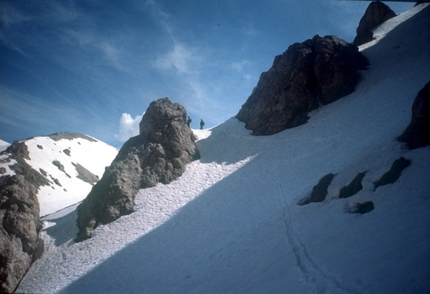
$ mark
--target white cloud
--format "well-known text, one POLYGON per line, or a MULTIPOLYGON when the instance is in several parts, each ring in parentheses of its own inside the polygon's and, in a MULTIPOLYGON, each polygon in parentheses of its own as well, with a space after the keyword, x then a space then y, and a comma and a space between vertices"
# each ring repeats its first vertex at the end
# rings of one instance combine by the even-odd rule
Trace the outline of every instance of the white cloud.
POLYGON ((115 134, 115 138, 121 142, 124 142, 130 138, 139 134, 139 124, 142 118, 143 114, 139 115, 134 118, 129 114, 127 113, 122 113, 120 120, 120 124, 119 129, 117 134, 115 134))
POLYGON ((231 65, 231 67, 235 70, 239 72, 242 72, 243 71, 245 67, 247 67, 251 64, 250 62, 246 60, 243 60, 239 62, 233 62, 231 65))
POLYGON ((169 69, 173 68, 177 70, 181 74, 189 74, 191 71, 190 67, 190 63, 194 62, 195 57, 192 50, 184 46, 185 45, 175 43, 173 49, 165 55, 160 57, 156 60, 155 65, 157 68, 165 70, 165 69, 169 69))

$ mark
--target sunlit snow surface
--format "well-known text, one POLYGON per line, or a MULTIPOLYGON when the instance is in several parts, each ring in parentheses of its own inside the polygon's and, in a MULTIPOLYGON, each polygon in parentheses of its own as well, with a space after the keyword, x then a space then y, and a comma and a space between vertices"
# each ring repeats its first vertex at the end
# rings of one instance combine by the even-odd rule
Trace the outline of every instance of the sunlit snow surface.
MULTIPOLYGON (((90 183, 78 178, 78 173, 75 165, 79 164, 94 175, 101 178, 107 165, 108 167, 118 153, 117 149, 105 143, 90 137, 82 135, 82 138, 78 136, 74 138, 55 140, 48 136, 33 137, 23 141, 27 147, 30 159, 25 159, 26 163, 32 167, 36 172, 45 173, 46 178, 51 184, 39 187, 37 196, 40 206, 40 216, 46 216, 83 200, 90 191, 94 183, 90 183), (63 171, 59 170, 59 167, 53 164, 54 160, 63 166, 63 171)), ((8 158, 10 154, 6 153, 0 156, 0 167, 6 168, 6 172, 0 176, 11 175, 15 174, 12 167, 17 161, 8 158)))
POLYGON ((270 136, 251 136, 242 123, 233 118, 213 129, 194 132, 201 138, 198 143, 202 158, 190 164, 182 177, 168 185, 141 190, 136 197, 136 212, 95 230, 93 238, 80 243, 74 243, 76 213, 73 208, 45 217, 47 228, 42 231, 44 253, 33 265, 18 288, 19 292, 109 293, 407 293, 430 293, 430 147, 410 151, 394 139, 409 125, 412 104, 417 92, 428 82, 430 69, 430 7, 398 26, 375 45, 363 51, 370 60, 371 69, 363 73, 363 79, 355 93, 315 111, 307 124, 270 136), (401 156, 411 159, 412 163, 395 183, 373 190, 373 182, 389 169, 393 161, 401 156), (330 172, 336 174, 325 202, 300 206, 296 203, 308 195, 321 177, 330 172), (357 173, 366 171, 362 190, 352 198, 338 199, 339 190, 353 179, 357 173), (363 215, 346 213, 345 204, 367 200, 375 202, 375 210, 363 215))
POLYGON ((11 144, 7 142, 0 139, 0 152, 5 150, 5 149, 11 144))

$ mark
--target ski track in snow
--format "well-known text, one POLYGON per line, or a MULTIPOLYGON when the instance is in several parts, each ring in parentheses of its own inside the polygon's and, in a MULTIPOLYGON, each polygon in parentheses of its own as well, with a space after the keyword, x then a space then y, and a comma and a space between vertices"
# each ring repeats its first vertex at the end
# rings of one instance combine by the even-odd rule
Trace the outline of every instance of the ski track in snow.
MULTIPOLYGON (((400 25, 397 37, 388 35, 375 46, 364 51, 371 59, 371 69, 363 73, 364 78, 354 94, 314 111, 307 124, 268 137, 254 137, 234 118, 212 129, 195 132, 199 138, 198 145, 202 158, 188 165, 184 174, 172 183, 142 190, 136 195, 136 211, 109 224, 99 226, 91 239, 78 243, 72 242, 77 232, 73 207, 44 218, 47 227, 40 233, 46 251, 32 266, 18 290, 24 292, 97 292, 133 289, 137 291, 195 293, 211 292, 284 293, 397 293, 415 289, 417 293, 425 293, 428 282, 427 254, 430 237, 425 227, 416 224, 430 224, 428 213, 430 185, 428 181, 430 147, 415 151, 405 150, 395 139, 409 123, 411 106, 416 94, 425 84, 430 65, 427 36, 419 42, 419 29, 412 33, 400 25), (373 190, 372 182, 389 169, 393 160, 400 156, 412 159, 412 164, 395 184, 373 190), (325 201, 302 206, 295 205, 308 194, 321 177, 330 172, 336 174, 325 201), (337 199, 339 188, 349 183, 356 174, 367 170, 362 190, 351 199, 337 199), (344 213, 341 207, 350 201, 364 201, 370 199, 375 202, 376 210, 363 216, 344 213), (421 48, 417 55, 408 56, 408 43, 421 48), (148 262, 139 268, 129 267, 139 261, 148 262), (410 237, 406 240, 397 235, 397 231, 410 237), (165 244, 156 242, 175 242, 179 244, 165 244), (124 285, 115 284, 119 279, 124 285), (409 271, 403 274, 402 267, 409 271)), ((428 26, 428 11, 415 23, 428 26)), ((411 9, 418 12, 422 7, 411 9)))
POLYGON ((286 246, 293 252, 297 262, 297 266, 302 274, 304 282, 309 285, 312 292, 317 294, 326 293, 360 293, 359 289, 353 289, 345 287, 342 282, 326 273, 326 271, 322 265, 317 263, 311 256, 308 251, 306 246, 302 240, 299 233, 295 228, 293 224, 293 216, 291 210, 291 203, 285 201, 280 195, 286 195, 283 184, 281 186, 282 181, 276 175, 271 172, 269 178, 276 179, 272 182, 276 188, 276 195, 279 195, 279 202, 281 207, 285 207, 283 211, 283 215, 282 217, 285 229, 286 246))

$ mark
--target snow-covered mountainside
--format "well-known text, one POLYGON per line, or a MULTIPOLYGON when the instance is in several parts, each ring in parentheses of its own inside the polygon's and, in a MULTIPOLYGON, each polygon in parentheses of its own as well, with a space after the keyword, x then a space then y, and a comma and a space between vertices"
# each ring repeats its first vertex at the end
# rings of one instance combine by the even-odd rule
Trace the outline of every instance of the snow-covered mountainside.
MULTIPOLYGON (((34 137, 23 141, 29 152, 29 159, 25 159, 26 163, 30 165, 33 169, 42 174, 48 181, 50 185, 41 186, 38 191, 38 198, 40 206, 40 214, 42 217, 79 202, 86 197, 94 184, 103 174, 105 167, 109 165, 117 154, 118 150, 113 147, 91 137, 85 135, 70 133, 59 133, 46 136, 34 137)), ((10 153, 4 152, 0 157, 0 168, 3 167, 6 172, 0 175, 14 174, 13 165, 17 163, 13 159, 9 161, 10 153)))
POLYGON ((233 118, 210 130, 196 131, 201 159, 190 163, 182 177, 168 184, 140 190, 136 198, 135 212, 94 230, 92 238, 80 243, 73 242, 77 232, 75 207, 44 217, 45 227, 40 235, 42 250, 18 288, 18 292, 37 293, 273 293, 430 293, 430 146, 412 150, 396 140, 410 122, 412 104, 417 93, 430 80, 430 7, 423 3, 405 14, 412 17, 408 20, 402 15, 389 20, 376 35, 384 37, 373 45, 362 48, 371 65, 354 93, 333 103, 315 110, 306 124, 269 136, 252 136, 237 119, 233 118), (410 160, 411 164, 403 170, 399 179, 393 183, 375 188, 375 184, 400 156, 410 160), (330 173, 335 174, 324 201, 300 206, 322 177, 330 173), (359 173, 365 173, 360 192, 348 198, 339 198, 340 190, 349 184, 359 173), (374 209, 366 214, 350 213, 355 204, 373 201, 374 209))

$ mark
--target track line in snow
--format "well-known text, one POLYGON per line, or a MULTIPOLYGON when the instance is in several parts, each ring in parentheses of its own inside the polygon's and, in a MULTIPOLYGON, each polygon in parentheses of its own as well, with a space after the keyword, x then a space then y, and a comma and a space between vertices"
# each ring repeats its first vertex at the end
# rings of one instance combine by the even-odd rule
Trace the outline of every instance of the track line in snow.
POLYGON ((326 273, 322 266, 317 263, 311 256, 308 251, 306 246, 301 239, 299 234, 294 227, 292 221, 291 203, 285 201, 283 197, 286 193, 281 185, 282 181, 274 174, 267 170, 266 171, 270 174, 270 178, 276 178, 276 188, 278 199, 283 210, 282 219, 285 229, 285 233, 287 246, 291 247, 293 253, 296 259, 298 268, 302 274, 307 284, 313 289, 312 293, 350 293, 355 294, 360 292, 359 290, 344 286, 340 281, 326 273))

